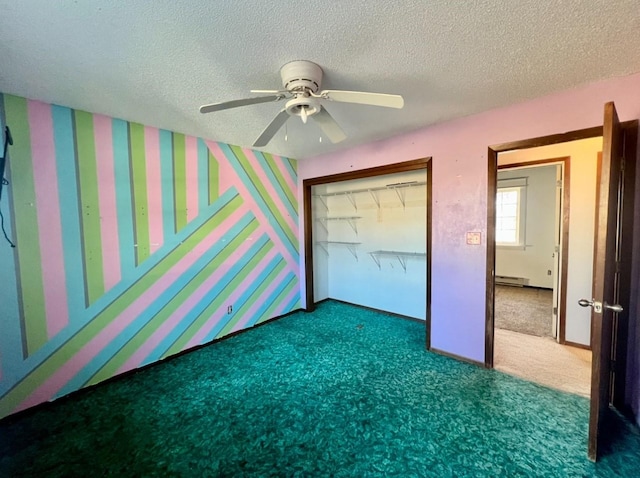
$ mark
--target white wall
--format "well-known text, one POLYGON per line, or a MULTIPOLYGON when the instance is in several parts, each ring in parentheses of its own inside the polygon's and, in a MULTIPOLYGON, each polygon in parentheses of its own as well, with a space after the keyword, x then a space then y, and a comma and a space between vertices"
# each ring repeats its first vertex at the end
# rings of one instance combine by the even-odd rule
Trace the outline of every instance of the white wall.
POLYGON ((556 170, 559 166, 553 165, 543 166, 518 168, 513 170, 502 170, 498 172, 498 187, 500 187, 500 179, 521 178, 527 178, 527 185, 524 192, 526 208, 525 213, 524 247, 496 246, 496 275, 528 278, 527 285, 534 287, 553 288, 553 277, 552 273, 554 261, 555 233, 556 170))
MULTIPOLYGON (((328 240, 361 243, 354 246, 357 260, 347 246, 339 244, 326 244, 327 252, 317 244, 314 249, 314 281, 315 299, 320 300, 327 297, 421 319, 426 319, 426 256, 406 258, 406 272, 396 257, 382 255, 379 267, 369 253, 379 250, 426 253, 426 186, 415 186, 398 190, 404 197, 404 207, 395 189, 376 191, 381 206, 379 208, 370 192, 362 192, 354 195, 355 208, 347 195, 325 196, 328 212, 318 197, 313 199, 314 225, 314 241, 328 240), (318 218, 327 217, 348 217, 359 216, 354 222, 357 229, 357 234, 347 221, 326 220, 328 233, 322 226, 318 218)), ((409 172, 330 184, 314 188, 313 194, 324 192, 330 193, 381 187, 395 183, 415 181, 426 182, 426 171, 409 172)))
POLYGON ((568 264, 567 291, 566 330, 565 337, 566 341, 586 345, 590 345, 590 325, 591 309, 579 307, 577 301, 582 298, 592 298, 592 284, 596 196, 597 166, 597 155, 602 149, 602 138, 592 138, 584 140, 554 145, 499 154, 499 165, 570 156, 570 210, 568 264))

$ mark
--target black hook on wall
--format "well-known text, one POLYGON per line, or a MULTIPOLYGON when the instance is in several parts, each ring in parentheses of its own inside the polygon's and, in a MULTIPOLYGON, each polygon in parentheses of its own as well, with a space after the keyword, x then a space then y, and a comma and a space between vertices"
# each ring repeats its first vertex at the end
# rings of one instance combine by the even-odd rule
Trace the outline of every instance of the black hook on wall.
POLYGON ((13 139, 10 130, 8 126, 6 126, 5 129, 5 137, 3 153, 2 159, 1 157, 0 160, 5 160, 6 158, 7 150, 9 145, 13 145, 13 139))
MULTIPOLYGON (((13 145, 13 139, 10 130, 7 125, 5 128, 3 155, 0 159, 0 200, 2 196, 2 186, 9 183, 4 177, 4 172, 8 147, 9 145, 13 145)), ((10 240, 5 230, 4 225, 4 218, 0 210, 0 227, 4 236, 7 241, 12 247, 16 247, 14 243, 10 240)))

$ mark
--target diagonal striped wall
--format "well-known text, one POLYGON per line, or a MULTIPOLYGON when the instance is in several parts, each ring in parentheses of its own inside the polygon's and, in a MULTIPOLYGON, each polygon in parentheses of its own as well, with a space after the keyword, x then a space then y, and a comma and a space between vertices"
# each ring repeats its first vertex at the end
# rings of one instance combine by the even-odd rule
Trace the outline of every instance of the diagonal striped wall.
POLYGON ((295 161, 250 150, 9 95, 0 95, 0 126, 9 125, 14 138, 5 175, 11 184, 4 187, 0 207, 5 216, 5 225, 17 246, 0 245, 0 299, 3 313, 0 340, 0 417, 76 390, 299 308, 297 175, 295 161))

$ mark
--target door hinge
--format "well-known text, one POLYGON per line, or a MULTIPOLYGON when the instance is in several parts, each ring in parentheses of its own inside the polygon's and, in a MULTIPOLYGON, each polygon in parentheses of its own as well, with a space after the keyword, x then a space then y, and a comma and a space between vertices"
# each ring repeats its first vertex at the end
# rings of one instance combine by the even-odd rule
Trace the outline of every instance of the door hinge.
POLYGON ((557 307, 553 307, 553 315, 557 316, 558 312, 558 308, 557 307))
POLYGON ((625 165, 626 161, 624 156, 622 156, 621 159, 620 163, 620 167, 621 171, 624 171, 625 169, 625 165))
POLYGON ((563 183, 562 185, 562 180, 557 180, 556 183, 557 188, 558 188, 562 189, 563 183))

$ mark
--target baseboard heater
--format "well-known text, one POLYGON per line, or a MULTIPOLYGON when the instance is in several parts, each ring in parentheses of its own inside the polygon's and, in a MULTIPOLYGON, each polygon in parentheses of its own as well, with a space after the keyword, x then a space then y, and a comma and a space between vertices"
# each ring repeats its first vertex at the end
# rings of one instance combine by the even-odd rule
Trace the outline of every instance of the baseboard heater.
POLYGON ((495 285, 505 285, 517 287, 522 287, 528 284, 528 279, 520 277, 506 276, 495 275, 495 285))

